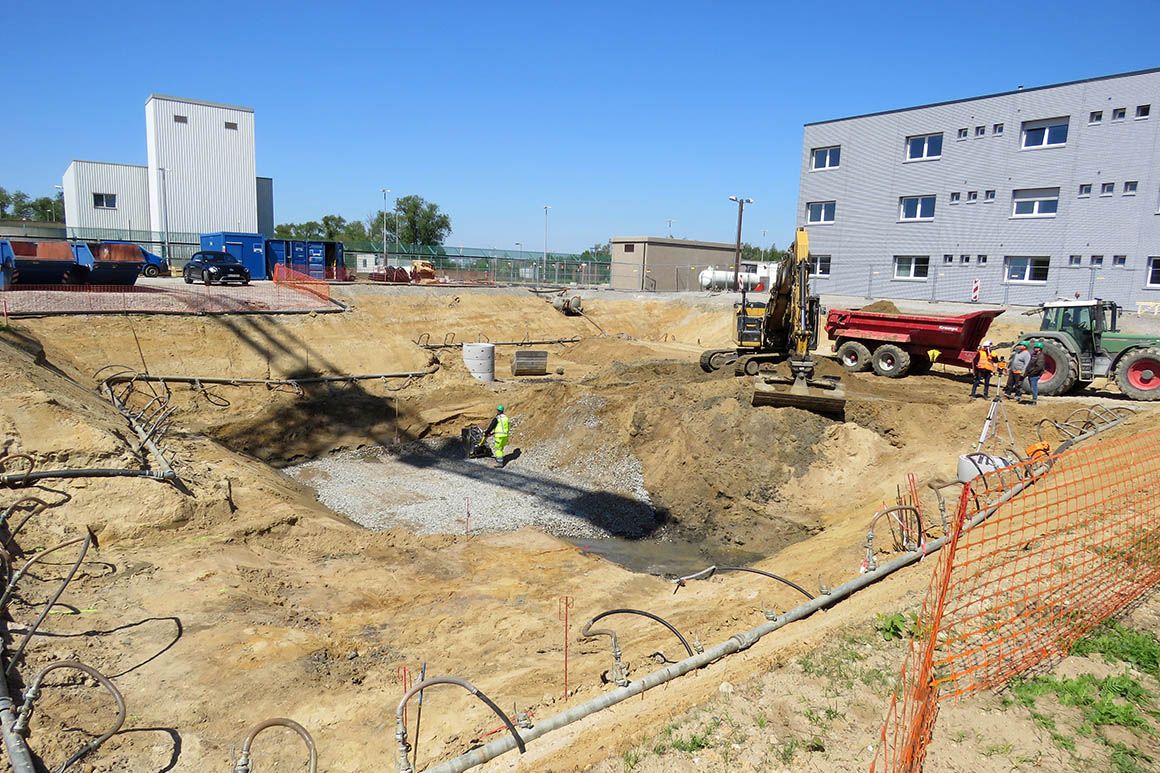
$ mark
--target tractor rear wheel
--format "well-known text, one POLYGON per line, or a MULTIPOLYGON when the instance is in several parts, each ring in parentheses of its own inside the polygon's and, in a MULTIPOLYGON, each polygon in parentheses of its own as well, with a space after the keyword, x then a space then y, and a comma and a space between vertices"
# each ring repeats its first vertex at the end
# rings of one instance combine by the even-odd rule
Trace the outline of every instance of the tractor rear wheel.
POLYGON ((871 353, 868 347, 858 341, 846 340, 840 344, 836 352, 838 360, 845 370, 849 372, 863 372, 871 368, 871 353))
MULTIPOLYGON (((1039 379, 1038 391, 1040 395, 1051 396, 1061 395, 1070 391, 1079 377, 1078 369, 1069 352, 1062 346, 1054 341, 1042 339, 1031 339, 1031 344, 1041 343, 1044 356, 1044 371, 1039 379)), ((1024 381, 1024 392, 1029 392, 1029 385, 1024 381)))
POLYGON ((1160 399, 1160 348, 1144 348, 1131 351, 1121 359, 1116 368, 1116 382, 1122 392, 1133 400, 1152 401, 1160 399))
POLYGON ((878 347, 875 351, 872 358, 872 366, 875 373, 880 376, 891 378, 900 378, 906 376, 910 369, 911 363, 911 355, 905 350, 892 344, 885 344, 878 347))

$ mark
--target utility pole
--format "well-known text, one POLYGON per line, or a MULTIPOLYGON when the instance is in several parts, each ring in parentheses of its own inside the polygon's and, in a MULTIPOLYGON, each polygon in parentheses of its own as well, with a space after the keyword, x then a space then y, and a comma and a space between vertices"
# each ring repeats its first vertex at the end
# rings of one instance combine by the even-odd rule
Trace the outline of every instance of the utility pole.
POLYGON ((161 188, 163 211, 165 258, 171 260, 170 234, 169 229, 168 209, 167 180, 166 175, 167 169, 163 167, 158 167, 161 174, 161 188))
POLYGON ((737 196, 730 196, 729 200, 738 203, 738 212, 736 238, 735 263, 733 290, 738 292, 741 288, 739 276, 741 253, 742 225, 744 208, 747 203, 753 203, 753 199, 737 196))
POLYGON ((383 264, 384 270, 388 264, 386 225, 386 216, 387 194, 390 193, 390 189, 382 188, 381 191, 383 193, 382 226, 381 230, 382 234, 383 264))
MULTIPOLYGON (((546 279, 546 267, 548 251, 548 214, 551 207, 550 205, 544 205, 544 215, 545 219, 544 232, 544 249, 542 267, 542 274, 544 279, 546 279)), ((538 282, 536 286, 540 286, 538 282)))

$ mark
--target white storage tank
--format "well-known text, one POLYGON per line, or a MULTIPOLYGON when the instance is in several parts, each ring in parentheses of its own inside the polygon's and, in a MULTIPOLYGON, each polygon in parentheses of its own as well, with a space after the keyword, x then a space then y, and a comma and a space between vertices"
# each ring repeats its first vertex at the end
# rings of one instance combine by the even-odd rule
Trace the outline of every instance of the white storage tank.
POLYGON ((490 343, 463 343, 463 357, 464 363, 470 373, 478 380, 484 382, 495 382, 495 346, 490 343))

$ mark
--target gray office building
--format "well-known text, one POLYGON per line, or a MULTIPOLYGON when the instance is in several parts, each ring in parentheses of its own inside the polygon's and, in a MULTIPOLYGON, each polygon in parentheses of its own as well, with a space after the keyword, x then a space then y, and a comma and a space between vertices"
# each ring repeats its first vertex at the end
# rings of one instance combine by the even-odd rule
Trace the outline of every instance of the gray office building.
POLYGON ((808 124, 804 128, 797 222, 809 228, 818 292, 884 298, 971 301, 1006 304, 1032 304, 1058 297, 1102 297, 1131 308, 1160 303, 1160 68, 808 124))

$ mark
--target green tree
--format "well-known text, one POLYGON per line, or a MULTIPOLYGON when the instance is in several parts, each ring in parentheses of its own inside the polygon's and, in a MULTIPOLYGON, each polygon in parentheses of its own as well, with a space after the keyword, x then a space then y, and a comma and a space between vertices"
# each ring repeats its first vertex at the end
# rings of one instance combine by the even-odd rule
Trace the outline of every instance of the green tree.
POLYGON ((10 192, 0 186, 0 219, 25 220, 43 222, 64 222, 63 194, 59 192, 53 197, 43 196, 34 199, 25 192, 18 190, 10 192))
POLYGON ((441 245, 452 230, 450 217, 440 211, 437 204, 425 201, 421 196, 409 195, 398 199, 396 206, 398 213, 398 239, 405 244, 417 244, 426 246, 441 245))
POLYGON ((11 194, 4 188, 0 186, 0 219, 8 219, 12 201, 11 194))
POLYGON ((590 261, 599 262, 611 260, 611 248, 608 242, 598 243, 587 249, 580 255, 580 261, 590 261))

